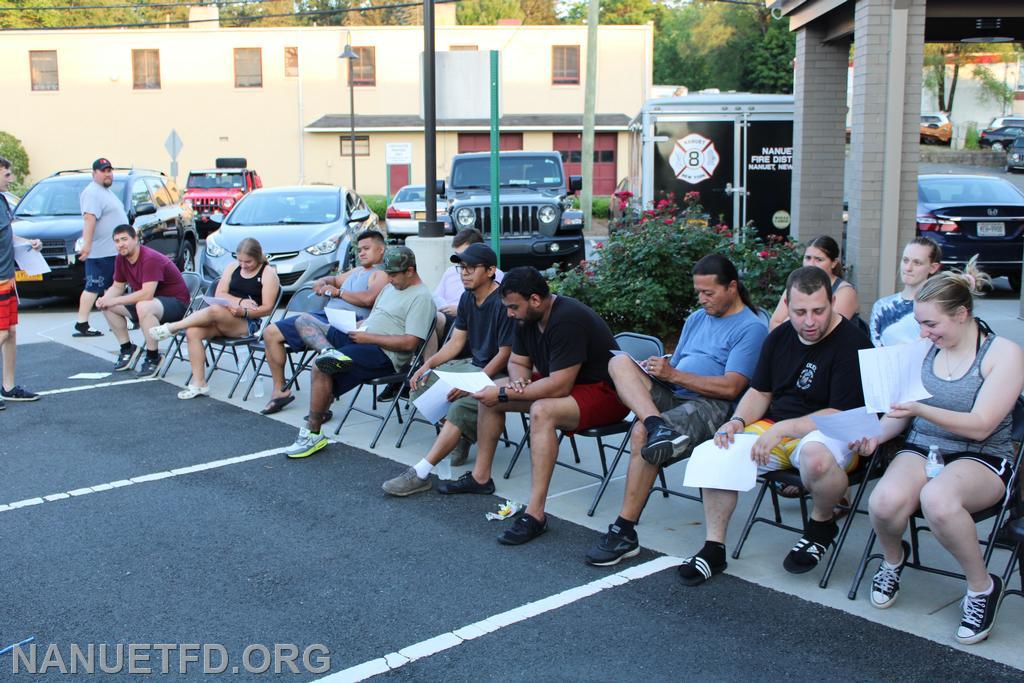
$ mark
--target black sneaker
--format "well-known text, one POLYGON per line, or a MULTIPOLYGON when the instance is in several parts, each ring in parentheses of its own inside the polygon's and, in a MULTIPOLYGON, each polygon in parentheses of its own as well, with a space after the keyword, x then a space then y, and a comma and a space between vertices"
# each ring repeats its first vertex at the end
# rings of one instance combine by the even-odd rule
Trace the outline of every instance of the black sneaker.
POLYGON ((36 394, 29 391, 20 386, 15 385, 10 391, 3 390, 0 387, 0 398, 10 401, 21 401, 26 402, 39 400, 40 397, 36 394))
POLYGON ((474 479, 471 471, 465 473, 456 480, 441 482, 437 488, 438 492, 442 494, 463 494, 465 493, 489 495, 495 493, 495 486, 492 478, 485 483, 481 484, 474 479))
POLYGON ((120 352, 115 363, 114 370, 116 372, 128 370, 134 366, 141 352, 141 348, 136 345, 132 344, 128 350, 120 352))
POLYGON ((719 563, 712 563, 705 555, 705 549, 702 550, 682 563, 677 569, 677 573, 682 583, 688 586, 696 586, 704 583, 727 568, 727 563, 724 559, 719 563))
POLYGON ((681 454, 687 447, 690 440, 689 436, 679 433, 662 423, 658 428, 648 433, 648 437, 645 445, 641 450, 641 455, 646 462, 659 467, 681 454))
POLYGON ((406 400, 409 396, 409 387, 403 383, 394 383, 387 386, 385 390, 378 395, 377 399, 381 402, 389 402, 395 400, 396 396, 406 400))
POLYGON ((1003 580, 998 576, 990 574, 993 582, 993 587, 991 593, 983 596, 973 597, 966 594, 962 602, 963 615, 955 636, 956 640, 962 644, 975 644, 987 638, 994 624, 994 620, 1003 595, 1003 580))
POLYGON ((621 533, 617 524, 611 524, 608 530, 588 552, 585 559, 586 563, 593 566, 612 566, 624 559, 632 558, 639 554, 640 550, 637 538, 629 539, 621 533))
POLYGON ((873 578, 870 599, 872 606, 881 609, 886 609, 894 604, 899 593, 901 574, 909 558, 911 550, 909 544, 905 541, 901 541, 903 556, 902 562, 896 567, 890 566, 883 560, 873 578))
POLYGON ((158 374, 163 359, 163 355, 158 355, 155 359, 151 358, 147 355, 144 360, 140 369, 137 374, 138 379, 154 377, 158 374))
POLYGON ((542 521, 537 520, 527 513, 523 512, 514 519, 511 526, 498 536, 498 542, 507 545, 522 545, 532 540, 547 531, 547 517, 542 521))
POLYGON ((783 565, 786 571, 795 574, 801 574, 813 570, 819 563, 834 540, 838 532, 838 526, 833 519, 828 522, 822 522, 810 519, 804 534, 784 559, 783 565))

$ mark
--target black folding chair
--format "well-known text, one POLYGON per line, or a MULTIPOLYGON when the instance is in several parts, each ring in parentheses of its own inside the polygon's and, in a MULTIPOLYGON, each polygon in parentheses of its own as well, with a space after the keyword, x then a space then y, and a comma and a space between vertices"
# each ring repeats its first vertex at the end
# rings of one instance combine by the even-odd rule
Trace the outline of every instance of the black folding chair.
MULTIPOLYGON (((317 313, 324 309, 329 299, 314 293, 312 285, 307 285, 294 292, 283 310, 272 323, 304 313, 317 313)), ((293 386, 299 390, 298 377, 307 370, 318 352, 304 348, 292 348, 286 344, 285 352, 291 373, 283 389, 286 390, 293 386), (297 363, 294 356, 298 356, 297 363)), ((261 377, 271 377, 262 371, 267 361, 265 344, 261 337, 250 344, 249 348, 257 367, 243 395, 243 401, 247 400, 256 382, 261 377)))
MULTIPOLYGON (((996 545, 996 537, 1011 508, 1019 503, 1020 468, 1024 451, 1024 400, 1018 398, 1012 414, 1012 439, 1017 444, 1013 467, 1014 474, 1007 488, 1007 494, 1003 500, 985 509, 971 514, 976 525, 992 518, 993 522, 990 532, 978 542, 984 546, 983 557, 985 565, 988 565, 996 545)), ((905 566, 926 572, 965 580, 965 576, 961 573, 927 565, 921 561, 919 537, 920 531, 931 531, 926 525, 917 523, 925 518, 919 508, 910 519, 910 540, 911 552, 905 566)), ((855 600, 860 584, 865 576, 868 563, 873 559, 883 560, 882 554, 871 552, 876 539, 876 535, 873 527, 847 597, 851 600, 855 600)))
POLYGON ((358 385, 352 393, 352 397, 334 433, 338 434, 352 412, 357 412, 380 421, 380 425, 370 444, 370 448, 374 448, 393 413, 397 416, 399 423, 403 422, 399 398, 389 402, 388 409, 383 416, 377 412, 378 396, 378 389, 393 384, 400 383, 405 384, 421 363, 423 354, 431 335, 435 334, 435 321, 431 320, 429 332, 419 344, 409 364, 400 371, 380 377, 367 380, 358 385), (367 410, 355 405, 362 389, 367 386, 371 387, 372 393, 372 410, 367 410))
MULTIPOLYGON (((1024 554, 1021 550, 1024 543, 1024 518, 1018 517, 1008 529, 1014 540, 1010 557, 1003 575, 1004 586, 1009 587, 1014 570, 1018 571, 1018 578, 1021 585, 1021 589, 1005 589, 1005 595, 1015 595, 1024 597, 1024 554)), ((1023 508, 1020 512, 1024 512, 1023 508)))
MULTIPOLYGON (((182 317, 184 318, 204 305, 201 297, 203 280, 200 274, 190 271, 181 273, 189 293, 190 301, 182 317)), ((159 376, 166 377, 170 367, 175 360, 187 360, 182 350, 185 337, 184 332, 179 332, 172 337, 165 355, 164 366, 159 376)))

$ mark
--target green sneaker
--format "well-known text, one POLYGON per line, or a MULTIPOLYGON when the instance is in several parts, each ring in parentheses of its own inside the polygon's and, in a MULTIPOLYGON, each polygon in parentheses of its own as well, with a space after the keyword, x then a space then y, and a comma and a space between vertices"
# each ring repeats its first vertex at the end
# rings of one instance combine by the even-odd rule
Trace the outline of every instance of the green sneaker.
POLYGON ((336 349, 325 349, 319 353, 315 360, 315 364, 318 369, 325 374, 332 375, 347 371, 353 363, 352 359, 336 349))
POLYGON ((302 428, 299 432, 298 436, 294 443, 284 450, 287 457, 293 459, 304 458, 309 456, 324 448, 329 442, 326 436, 319 433, 311 433, 307 428, 302 428))

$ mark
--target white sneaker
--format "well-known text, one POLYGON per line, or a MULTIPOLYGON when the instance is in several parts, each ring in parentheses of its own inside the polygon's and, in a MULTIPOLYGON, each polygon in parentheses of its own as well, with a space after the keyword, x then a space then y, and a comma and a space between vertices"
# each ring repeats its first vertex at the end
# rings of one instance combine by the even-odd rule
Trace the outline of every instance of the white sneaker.
POLYGON ((184 400, 191 399, 201 396, 205 396, 209 394, 209 386, 198 386, 190 384, 186 386, 186 388, 178 393, 177 397, 184 400))
POLYGON ((163 341, 172 337, 174 333, 170 331, 168 324, 161 324, 163 325, 156 326, 149 329, 149 333, 152 338, 157 341, 163 341))
POLYGON ((326 436, 319 433, 312 433, 306 428, 301 428, 295 442, 283 451, 288 458, 294 459, 307 457, 315 453, 325 447, 329 442, 326 436))

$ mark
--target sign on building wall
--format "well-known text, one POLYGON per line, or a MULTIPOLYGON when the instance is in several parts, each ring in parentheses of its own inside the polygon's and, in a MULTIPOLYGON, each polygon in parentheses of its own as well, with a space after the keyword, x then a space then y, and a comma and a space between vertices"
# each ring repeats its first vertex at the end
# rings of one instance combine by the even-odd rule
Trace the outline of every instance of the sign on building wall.
POLYGON ((411 165, 413 162, 413 147, 412 143, 406 143, 386 143, 385 147, 386 155, 386 165, 411 165))

